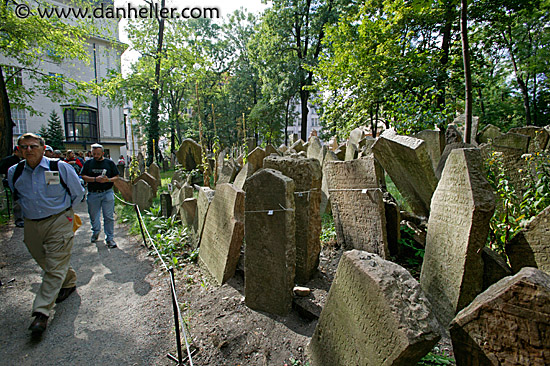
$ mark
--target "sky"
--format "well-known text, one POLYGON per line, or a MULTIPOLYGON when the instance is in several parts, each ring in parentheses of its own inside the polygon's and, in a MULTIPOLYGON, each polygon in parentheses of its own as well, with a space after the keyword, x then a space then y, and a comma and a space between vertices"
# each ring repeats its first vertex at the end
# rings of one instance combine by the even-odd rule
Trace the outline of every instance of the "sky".
MULTIPOLYGON (((257 13, 262 11, 269 6, 262 3, 262 0, 210 0, 206 1, 202 0, 187 1, 177 0, 167 0, 166 7, 177 7, 178 9, 182 9, 186 7, 192 8, 196 6, 204 8, 211 7, 216 7, 220 10, 222 18, 227 16, 227 15, 240 8, 244 8, 250 12, 257 13)), ((125 51, 122 57, 122 71, 125 75, 129 70, 130 65, 137 59, 138 55, 137 51, 133 51, 124 30, 127 21, 124 19, 119 22, 119 35, 120 41, 129 44, 129 49, 125 51)), ((134 6, 138 6, 145 3, 143 0, 134 0, 130 1, 126 0, 115 0, 115 7, 125 7, 129 2, 134 6)))

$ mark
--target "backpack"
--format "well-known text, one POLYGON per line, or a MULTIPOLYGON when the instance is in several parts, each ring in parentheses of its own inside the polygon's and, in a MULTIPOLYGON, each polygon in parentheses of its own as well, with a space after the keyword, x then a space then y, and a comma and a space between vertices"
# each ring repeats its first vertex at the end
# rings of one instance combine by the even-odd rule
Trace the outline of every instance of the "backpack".
MULTIPOLYGON (((14 190, 13 195, 14 201, 19 199, 17 189, 15 188, 15 184, 17 180, 21 175, 24 169, 25 164, 25 160, 23 160, 18 163, 13 176, 13 184, 14 190)), ((49 164, 50 171, 59 171, 58 164, 59 160, 51 160, 50 159, 49 164)), ((64 181, 59 173, 60 183, 65 189, 69 194, 71 197, 71 193, 68 187, 64 181)))

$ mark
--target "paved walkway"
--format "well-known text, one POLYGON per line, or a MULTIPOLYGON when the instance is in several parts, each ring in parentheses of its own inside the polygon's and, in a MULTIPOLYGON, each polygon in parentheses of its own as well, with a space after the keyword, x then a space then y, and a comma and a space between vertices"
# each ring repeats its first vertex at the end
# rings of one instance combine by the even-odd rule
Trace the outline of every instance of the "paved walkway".
POLYGON ((169 352, 175 354, 170 294, 165 275, 154 268, 145 248, 135 238, 129 237, 125 228, 117 225, 115 238, 119 248, 106 249, 103 232, 98 243, 90 243, 91 230, 85 202, 75 209, 84 222, 76 235, 71 263, 78 276, 77 291, 61 304, 57 304, 51 314, 48 327, 40 340, 34 340, 27 328, 32 320, 31 313, 34 296, 41 282, 40 269, 28 252, 23 242, 23 229, 15 228, 13 223, 0 229, 0 278, 3 284, 0 289, 0 365, 155 365, 172 365, 165 355, 169 352))

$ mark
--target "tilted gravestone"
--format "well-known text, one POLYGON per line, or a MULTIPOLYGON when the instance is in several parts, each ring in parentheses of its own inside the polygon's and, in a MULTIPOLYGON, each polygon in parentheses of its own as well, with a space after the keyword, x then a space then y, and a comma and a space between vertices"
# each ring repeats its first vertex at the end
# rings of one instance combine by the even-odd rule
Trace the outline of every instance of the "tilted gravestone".
POLYGON ((266 156, 268 156, 272 154, 280 155, 280 154, 274 146, 270 144, 267 144, 265 148, 266 156))
POLYGON ((234 180, 238 172, 238 168, 237 164, 233 158, 229 158, 219 162, 218 167, 218 175, 217 173, 218 179, 217 184, 232 183, 234 180))
POLYGON ((371 365, 376 366, 403 365, 416 365, 420 359, 430 351, 440 338, 439 325, 430 308, 429 302, 415 279, 403 268, 374 254, 356 250, 345 252, 341 257, 335 277, 309 346, 311 358, 315 366, 371 365))
POLYGON ((550 275, 535 268, 523 268, 517 275, 504 278, 479 295, 471 304, 458 313, 451 323, 450 332, 456 361, 458 365, 550 365, 550 275))
POLYGON ((191 139, 185 139, 182 143, 179 149, 176 154, 178 162, 182 165, 182 169, 190 171, 196 168, 202 164, 202 151, 201 147, 198 143, 191 139))
POLYGON ((518 232, 506 247, 505 250, 510 262, 513 273, 517 273, 522 267, 534 267, 544 271, 550 274, 550 206, 549 206, 532 219, 523 229, 518 232))
POLYGON ((456 313, 466 306, 482 291, 483 281, 483 263, 481 251, 485 244, 489 228, 489 221, 493 214, 495 206, 495 198, 491 187, 485 178, 479 149, 454 149, 449 156, 439 183, 432 199, 431 212, 429 217, 425 251, 420 280, 423 289, 431 302, 437 317, 444 326, 448 326, 456 313))
MULTIPOLYGON (((257 169, 254 168, 254 165, 249 162, 247 162, 239 172, 236 176, 233 183, 235 187, 239 189, 244 190, 245 185, 246 181, 257 169)), ((263 161, 262 164, 263 166, 263 161)))
POLYGON ((249 164, 250 165, 252 169, 251 173, 253 173, 257 170, 263 167, 263 159, 265 158, 266 154, 265 150, 259 147, 256 147, 255 149, 250 152, 249 153, 247 157, 247 164, 249 164))
POLYGON ((172 214, 172 202, 171 195, 168 193, 162 193, 160 194, 161 212, 161 216, 165 218, 169 218, 172 214))
POLYGON ((441 131, 431 130, 424 130, 414 135, 414 137, 418 138, 426 142, 426 148, 429 156, 432 163, 432 166, 435 172, 443 151, 445 147, 445 140, 444 135, 441 131))
POLYGON ((385 258, 389 255, 386 234, 386 223, 383 199, 376 172, 374 155, 372 155, 349 161, 332 161, 327 163, 325 169, 331 200, 331 204, 338 244, 347 250, 357 249, 375 253, 385 258))
POLYGON ((245 232, 245 239, 246 243, 244 260, 245 276, 245 304, 252 309, 282 315, 288 314, 292 307, 292 292, 294 285, 296 258, 294 208, 294 183, 292 179, 285 176, 280 172, 272 169, 261 169, 248 179, 246 185, 247 189, 245 207, 246 211, 245 232))
POLYGON ((332 151, 327 151, 323 160, 323 164, 322 168, 323 172, 322 175, 321 200, 320 209, 321 215, 330 212, 331 208, 330 199, 330 194, 326 174, 326 166, 329 161, 337 161, 339 160, 336 154, 332 151))
POLYGON ((320 165, 318 160, 314 159, 283 157, 277 157, 272 155, 264 159, 264 168, 269 168, 277 170, 281 172, 288 177, 294 180, 295 186, 295 204, 296 208, 295 215, 296 231, 295 229, 296 238, 295 242, 296 246, 296 283, 306 283, 317 270, 319 262, 320 247, 321 219, 320 213, 321 191, 321 182, 322 174, 320 165))
POLYGON ((404 198, 409 204, 414 213, 425 217, 429 216, 431 198, 437 184, 437 179, 434 173, 431 161, 427 152, 426 144, 423 140, 412 137, 397 135, 394 130, 385 130, 375 143, 372 148, 376 158, 389 175, 404 198))
POLYGON ((491 141, 495 138, 500 136, 503 135, 503 134, 499 128, 491 124, 490 124, 486 126, 478 133, 477 138, 477 142, 481 144, 482 143, 487 143, 491 141))
POLYGON ((151 207, 153 199, 153 191, 151 187, 147 181, 139 179, 133 186, 133 202, 138 205, 139 209, 142 211, 149 209, 151 207))
POLYGON ((453 142, 446 145, 442 153, 438 163, 435 170, 435 174, 437 179, 440 179, 443 170, 448 157, 452 150, 458 149, 471 148, 475 147, 474 145, 462 142, 453 142))
POLYGON ((114 184, 115 186, 121 194, 124 200, 131 203, 133 202, 132 188, 132 184, 127 180, 123 178, 119 177, 118 179, 114 180, 114 184))
POLYGON ((160 169, 158 165, 154 162, 149 166, 148 171, 148 173, 152 175, 159 183, 161 182, 161 178, 160 169))
POLYGON ((195 225, 196 221, 197 203, 197 198, 187 198, 180 204, 179 211, 183 225, 189 229, 191 234, 194 235, 196 234, 197 228, 195 225))
POLYGON ((200 187, 198 191, 197 206, 197 235, 193 245, 195 249, 200 243, 203 232, 204 225, 207 213, 210 205, 215 195, 215 191, 208 187, 200 187))
POLYGON ((300 139, 299 139, 293 143, 290 147, 290 149, 294 150, 297 152, 306 151, 306 149, 304 146, 304 141, 300 139))
POLYGON ((133 184, 135 184, 140 180, 146 181, 148 183, 152 190, 153 197, 156 197, 158 187, 160 183, 158 180, 148 173, 144 172, 146 173, 143 173, 138 177, 134 180, 133 184))
POLYGON ((205 220, 199 253, 199 260, 208 270, 219 284, 223 284, 234 275, 239 257, 244 235, 244 215, 245 193, 241 190, 236 189, 232 184, 219 184, 216 188, 216 193, 211 203, 205 220))
POLYGON ((321 166, 323 166, 324 159, 327 149, 321 142, 321 140, 316 136, 312 136, 309 140, 309 145, 307 153, 307 158, 312 158, 317 159, 320 163, 321 166))
POLYGON ((529 145, 527 151, 529 153, 534 153, 542 151, 546 148, 549 140, 550 134, 543 127, 531 126, 525 126, 523 127, 516 127, 509 130, 509 132, 514 133, 525 135, 530 137, 529 145))

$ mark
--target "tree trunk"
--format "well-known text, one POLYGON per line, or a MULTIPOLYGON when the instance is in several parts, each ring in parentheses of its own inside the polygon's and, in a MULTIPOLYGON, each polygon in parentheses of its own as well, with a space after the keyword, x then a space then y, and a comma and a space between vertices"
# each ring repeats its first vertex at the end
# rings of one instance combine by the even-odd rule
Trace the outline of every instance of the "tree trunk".
POLYGON ((288 146, 288 122, 289 114, 290 102, 292 98, 288 98, 287 101, 285 117, 285 137, 284 142, 285 146, 288 146))
POLYGON ((300 90, 301 112, 301 139, 305 142, 307 142, 307 135, 308 115, 309 111, 308 106, 309 91, 307 91, 302 89, 300 90))
POLYGON ((472 114, 472 84, 470 64, 470 59, 468 38, 467 17, 468 0, 462 0, 461 19, 461 31, 462 39, 463 59, 464 65, 465 87, 465 118, 464 141, 466 143, 471 143, 472 114))
POLYGON ((11 110, 2 68, 0 64, 0 158, 8 156, 12 154, 13 136, 13 127, 15 125, 11 117, 11 110))
MULTIPOLYGON (((152 97, 150 113, 150 122, 148 128, 148 140, 147 147, 148 154, 147 161, 147 165, 151 165, 155 158, 160 164, 160 152, 158 148, 159 130, 159 118, 158 114, 160 101, 159 98, 159 92, 158 85, 160 85, 160 73, 164 31, 164 18, 157 18, 159 25, 158 39, 155 63, 155 77, 156 85, 152 92, 152 97)), ((161 8, 165 8, 165 0, 161 0, 161 8)))

